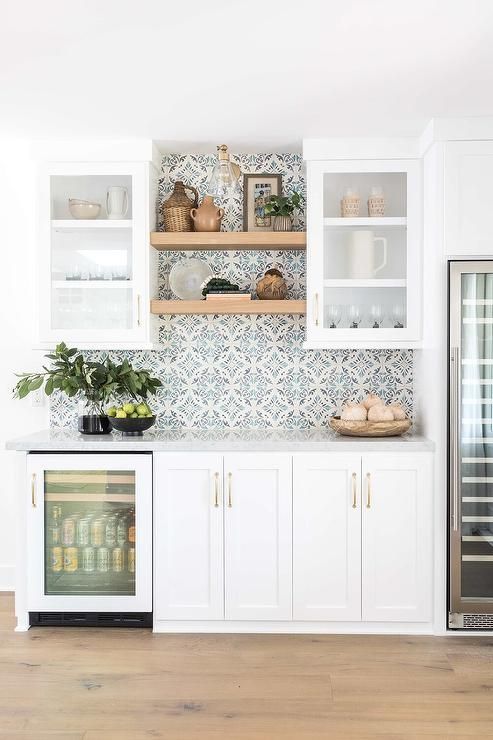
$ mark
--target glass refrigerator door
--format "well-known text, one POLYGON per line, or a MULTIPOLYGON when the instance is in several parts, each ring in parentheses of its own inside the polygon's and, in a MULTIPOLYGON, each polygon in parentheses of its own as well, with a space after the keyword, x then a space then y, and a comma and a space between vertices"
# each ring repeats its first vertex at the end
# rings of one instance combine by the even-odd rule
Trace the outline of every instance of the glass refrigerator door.
POLYGON ((123 470, 62 470, 44 470, 45 528, 45 595, 135 595, 136 538, 135 517, 135 471, 123 470))
POLYGON ((493 611, 493 263, 455 263, 451 275, 451 396, 453 415, 451 429, 455 442, 451 447, 451 600, 452 611, 460 613, 479 613, 493 611))
POLYGON ((151 575, 152 523, 152 463, 149 455, 29 455, 31 482, 30 530, 28 543, 30 612, 48 608, 55 610, 83 609, 89 611, 152 611, 151 575))

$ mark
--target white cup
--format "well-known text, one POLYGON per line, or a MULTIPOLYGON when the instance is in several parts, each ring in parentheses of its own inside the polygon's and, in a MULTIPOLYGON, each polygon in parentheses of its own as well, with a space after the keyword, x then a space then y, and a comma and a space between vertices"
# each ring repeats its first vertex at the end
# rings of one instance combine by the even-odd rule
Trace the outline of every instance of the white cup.
POLYGON ((127 213, 128 207, 128 192, 126 187, 120 186, 111 186, 107 188, 106 203, 106 208, 108 219, 123 219, 127 213))
POLYGON ((372 278, 387 265, 387 239, 383 237, 375 237, 373 231, 367 230, 359 230, 351 232, 347 252, 348 277, 355 279, 363 279, 372 278), (376 266, 376 246, 380 242, 383 247, 382 262, 376 266))

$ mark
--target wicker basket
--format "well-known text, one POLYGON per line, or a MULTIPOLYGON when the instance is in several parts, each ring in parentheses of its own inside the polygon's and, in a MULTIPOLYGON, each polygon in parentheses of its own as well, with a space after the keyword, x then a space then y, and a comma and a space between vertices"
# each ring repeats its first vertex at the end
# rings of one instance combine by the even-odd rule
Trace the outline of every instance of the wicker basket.
POLYGON ((383 196, 371 195, 368 200, 368 215, 371 217, 383 217, 385 214, 385 199, 383 196))
POLYGON ((198 204, 198 191, 192 186, 186 185, 181 181, 176 181, 173 192, 169 198, 163 203, 162 208, 164 227, 165 231, 172 232, 190 232, 194 230, 193 223, 190 213, 192 208, 197 208, 198 204), (190 190, 194 195, 193 202, 186 193, 186 190, 190 190))
POLYGON ((413 422, 409 419, 376 422, 374 421, 361 421, 343 420, 339 417, 335 416, 330 419, 329 423, 332 429, 341 435, 363 437, 375 437, 400 436, 409 430, 413 422))
POLYGON ((344 196, 341 200, 341 217, 358 217, 360 208, 360 200, 359 196, 344 196))

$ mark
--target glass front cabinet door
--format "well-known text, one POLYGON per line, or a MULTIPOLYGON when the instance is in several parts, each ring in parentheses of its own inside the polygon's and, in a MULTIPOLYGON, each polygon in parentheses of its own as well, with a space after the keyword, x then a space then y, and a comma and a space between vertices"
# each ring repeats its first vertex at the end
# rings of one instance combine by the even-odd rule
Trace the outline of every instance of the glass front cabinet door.
POLYGON ((151 263, 153 256, 149 246, 149 233, 154 227, 155 200, 153 191, 156 175, 153 164, 140 162, 120 163, 64 163, 43 164, 39 174, 39 219, 40 257, 38 273, 40 282, 39 338, 42 347, 51 347, 61 340, 81 348, 146 348, 151 346, 149 307, 149 278, 154 267, 151 263))
POLYGON ((421 240, 420 191, 420 163, 416 160, 309 161, 307 165, 308 186, 307 195, 308 232, 307 237, 307 347, 351 348, 358 347, 410 347, 420 339, 420 244, 421 240))
POLYGON ((150 454, 121 455, 89 454, 28 454, 28 530, 27 551, 28 573, 28 611, 33 612, 45 611, 78 612, 152 612, 152 463, 150 454))

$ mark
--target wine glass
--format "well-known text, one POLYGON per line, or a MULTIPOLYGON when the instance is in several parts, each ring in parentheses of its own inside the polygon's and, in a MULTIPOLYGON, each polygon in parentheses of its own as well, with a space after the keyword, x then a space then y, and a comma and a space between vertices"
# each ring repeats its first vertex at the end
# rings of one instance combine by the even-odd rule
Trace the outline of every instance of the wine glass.
POLYGON ((362 320, 362 315, 361 308, 355 304, 351 304, 348 309, 348 316, 350 324, 349 325, 350 328, 358 328, 362 320))
POLYGON ((382 306, 378 304, 373 304, 370 308, 370 315, 372 327, 376 329, 381 327, 385 318, 382 306))
POLYGON ((397 304, 392 307, 392 319, 394 328, 404 328, 405 312, 404 308, 401 304, 397 304))
POLYGON ((329 328, 337 328, 337 327, 341 320, 342 314, 341 306, 332 304, 327 307, 327 315, 329 322, 329 328))

